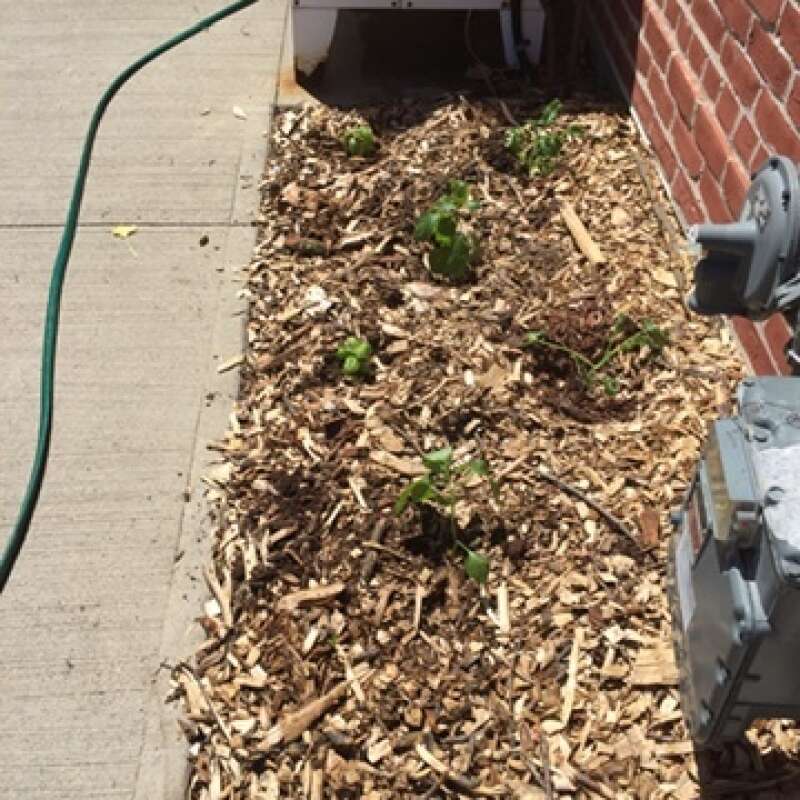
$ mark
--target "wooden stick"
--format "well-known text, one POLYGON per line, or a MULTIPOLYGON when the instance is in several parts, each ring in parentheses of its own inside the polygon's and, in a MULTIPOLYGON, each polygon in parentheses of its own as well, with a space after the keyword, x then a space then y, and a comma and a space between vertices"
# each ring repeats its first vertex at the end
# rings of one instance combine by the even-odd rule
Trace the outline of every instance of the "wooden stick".
POLYGON ((230 745, 232 742, 230 733, 216 709, 212 700, 202 683, 192 668, 187 663, 182 663, 177 666, 178 670, 183 672, 187 677, 199 691, 203 698, 219 728, 230 745))
POLYGON ((323 800, 324 778, 324 772, 320 769, 312 771, 311 784, 309 796, 310 800, 323 800))
POLYGON ((297 591, 284 596, 279 600, 276 606, 277 610, 293 611, 299 607, 324 603, 342 593, 346 586, 341 582, 336 582, 332 584, 319 586, 311 589, 297 591))
MULTIPOLYGON (((637 537, 627 527, 622 521, 586 494, 579 489, 548 473, 539 471, 538 477, 556 486, 566 493, 582 501, 597 512, 607 523, 610 527, 623 535, 641 549, 641 545, 637 537)), ((519 480, 533 486, 537 485, 534 480, 524 475, 518 475, 519 480)))
MULTIPOLYGON (((345 680, 336 685, 332 690, 308 704, 298 711, 287 715, 276 725, 268 731, 264 741, 266 747, 272 747, 283 741, 288 742, 298 738, 315 722, 332 708, 343 698, 351 684, 351 680, 345 680)), ((373 672, 364 665, 360 665, 353 670, 355 679, 367 679, 373 672)))
POLYGON ((233 623, 233 618, 231 604, 231 597, 232 583, 230 571, 226 572, 223 584, 218 581, 214 567, 208 565, 204 568, 203 572, 207 585, 220 607, 223 622, 226 628, 232 627, 233 623))
POLYGON ((454 785, 460 790, 467 793, 473 792, 477 786, 477 781, 472 780, 454 771, 446 764, 435 756, 421 743, 417 743, 416 748, 417 756, 429 767, 454 785))
MULTIPOLYGON (((361 579, 364 583, 368 583, 371 579, 376 567, 378 555, 376 550, 367 553, 362 566, 361 579)), ((387 524, 387 519, 381 518, 373 529, 371 536, 370 541, 374 543, 381 543, 387 524)))
POLYGON ((581 252, 589 261, 594 266, 606 263, 606 259, 599 247, 592 238, 572 205, 566 201, 561 201, 561 211, 562 217, 581 252))

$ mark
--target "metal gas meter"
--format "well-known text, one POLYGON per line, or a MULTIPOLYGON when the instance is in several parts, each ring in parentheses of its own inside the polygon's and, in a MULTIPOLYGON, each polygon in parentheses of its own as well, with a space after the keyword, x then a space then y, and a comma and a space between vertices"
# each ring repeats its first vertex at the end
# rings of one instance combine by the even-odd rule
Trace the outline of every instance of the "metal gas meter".
MULTIPOLYGON (((800 377, 756 377, 745 379, 738 390, 738 415, 713 422, 700 462, 681 508, 674 515, 676 534, 670 561, 670 596, 684 710, 693 739, 699 748, 715 748, 740 738, 756 718, 800 718, 800 377)), ((797 166, 787 158, 773 157, 755 174, 738 222, 720 225, 698 225, 689 234, 705 251, 695 270, 695 289, 687 304, 698 314, 738 315, 761 321, 774 313, 784 313, 794 326, 794 338, 786 354, 796 371, 800 304, 800 182, 797 166)))

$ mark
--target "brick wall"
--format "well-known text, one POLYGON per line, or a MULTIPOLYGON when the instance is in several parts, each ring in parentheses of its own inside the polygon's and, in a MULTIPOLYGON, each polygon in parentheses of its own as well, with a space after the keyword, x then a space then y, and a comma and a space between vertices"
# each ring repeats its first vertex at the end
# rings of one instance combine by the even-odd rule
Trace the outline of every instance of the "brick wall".
MULTIPOLYGON (((616 75, 660 163, 663 178, 684 221, 688 224, 703 220, 726 222, 737 217, 749 183, 749 176, 772 152, 788 156, 800 163, 800 0, 588 0, 587 6, 616 75)), ((750 359, 753 370, 762 375, 786 370, 783 349, 789 330, 782 318, 776 318, 754 326, 742 319, 734 320, 734 327, 750 359)))

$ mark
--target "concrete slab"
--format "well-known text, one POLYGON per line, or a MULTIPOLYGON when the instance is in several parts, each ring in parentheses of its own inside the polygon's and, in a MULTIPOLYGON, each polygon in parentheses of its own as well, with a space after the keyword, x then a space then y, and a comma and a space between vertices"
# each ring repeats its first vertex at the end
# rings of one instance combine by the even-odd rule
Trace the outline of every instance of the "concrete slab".
MULTIPOLYGON (((0 719, 14 723, 0 726, 0 799, 143 798, 150 800, 184 797, 185 751, 171 710, 164 705, 168 673, 159 665, 188 656, 198 635, 191 623, 206 595, 200 571, 209 544, 200 478, 210 457, 204 444, 223 433, 237 386, 236 372, 217 373, 217 364, 241 351, 243 311, 236 271, 247 262, 253 241, 253 218, 286 16, 286 0, 265 0, 174 52, 122 91, 102 126, 65 291, 57 375, 56 422, 46 483, 26 547, 0 605, 0 719), (129 240, 114 239, 109 228, 120 223, 138 224, 141 230, 129 240), (232 114, 234 104, 245 110, 245 121, 232 114)), ((4 101, 0 110, 0 321, 0 442, 0 525, 6 531, 14 519, 30 465, 36 426, 41 328, 50 273, 86 122, 104 85, 136 55, 223 5, 220 0, 33 0, 20 5, 0 0, 0 83, 4 101)))

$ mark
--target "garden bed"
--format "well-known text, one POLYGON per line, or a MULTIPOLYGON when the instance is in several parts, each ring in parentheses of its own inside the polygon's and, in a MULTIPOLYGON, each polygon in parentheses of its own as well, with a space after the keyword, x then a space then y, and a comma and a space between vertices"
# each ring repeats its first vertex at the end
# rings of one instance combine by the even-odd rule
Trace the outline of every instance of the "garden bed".
MULTIPOLYGON (((740 368, 727 328, 689 315, 681 304, 692 267, 680 250, 651 162, 627 114, 581 102, 566 108, 563 123, 580 126, 546 175, 529 175, 504 145, 505 129, 538 113, 538 107, 452 98, 435 105, 412 102, 350 114, 320 107, 279 113, 264 183, 259 246, 245 278, 250 313, 241 398, 207 481, 218 528, 208 580, 214 595, 201 620, 207 636, 193 663, 176 668, 175 679, 186 709, 194 798, 272 798, 563 797, 649 798, 698 796, 696 767, 680 713, 665 591, 668 511, 679 503, 711 418, 727 412, 740 368), (414 236, 416 222, 455 181, 465 181, 471 202, 455 214, 474 250, 467 275, 456 281, 430 273, 432 246, 414 236), (395 513, 399 494, 427 474, 423 454, 443 450, 454 466, 464 464, 452 520, 441 473, 431 479, 440 501, 395 513), (577 247, 564 221, 564 201, 572 205, 604 256, 590 262, 577 247), (377 151, 365 157, 349 157, 341 143, 344 132, 367 121, 375 132, 377 151), (346 376, 336 350, 350 337, 368 345, 371 353, 346 376)), ((795 734, 776 723, 758 730, 762 750, 793 746, 795 734)))

